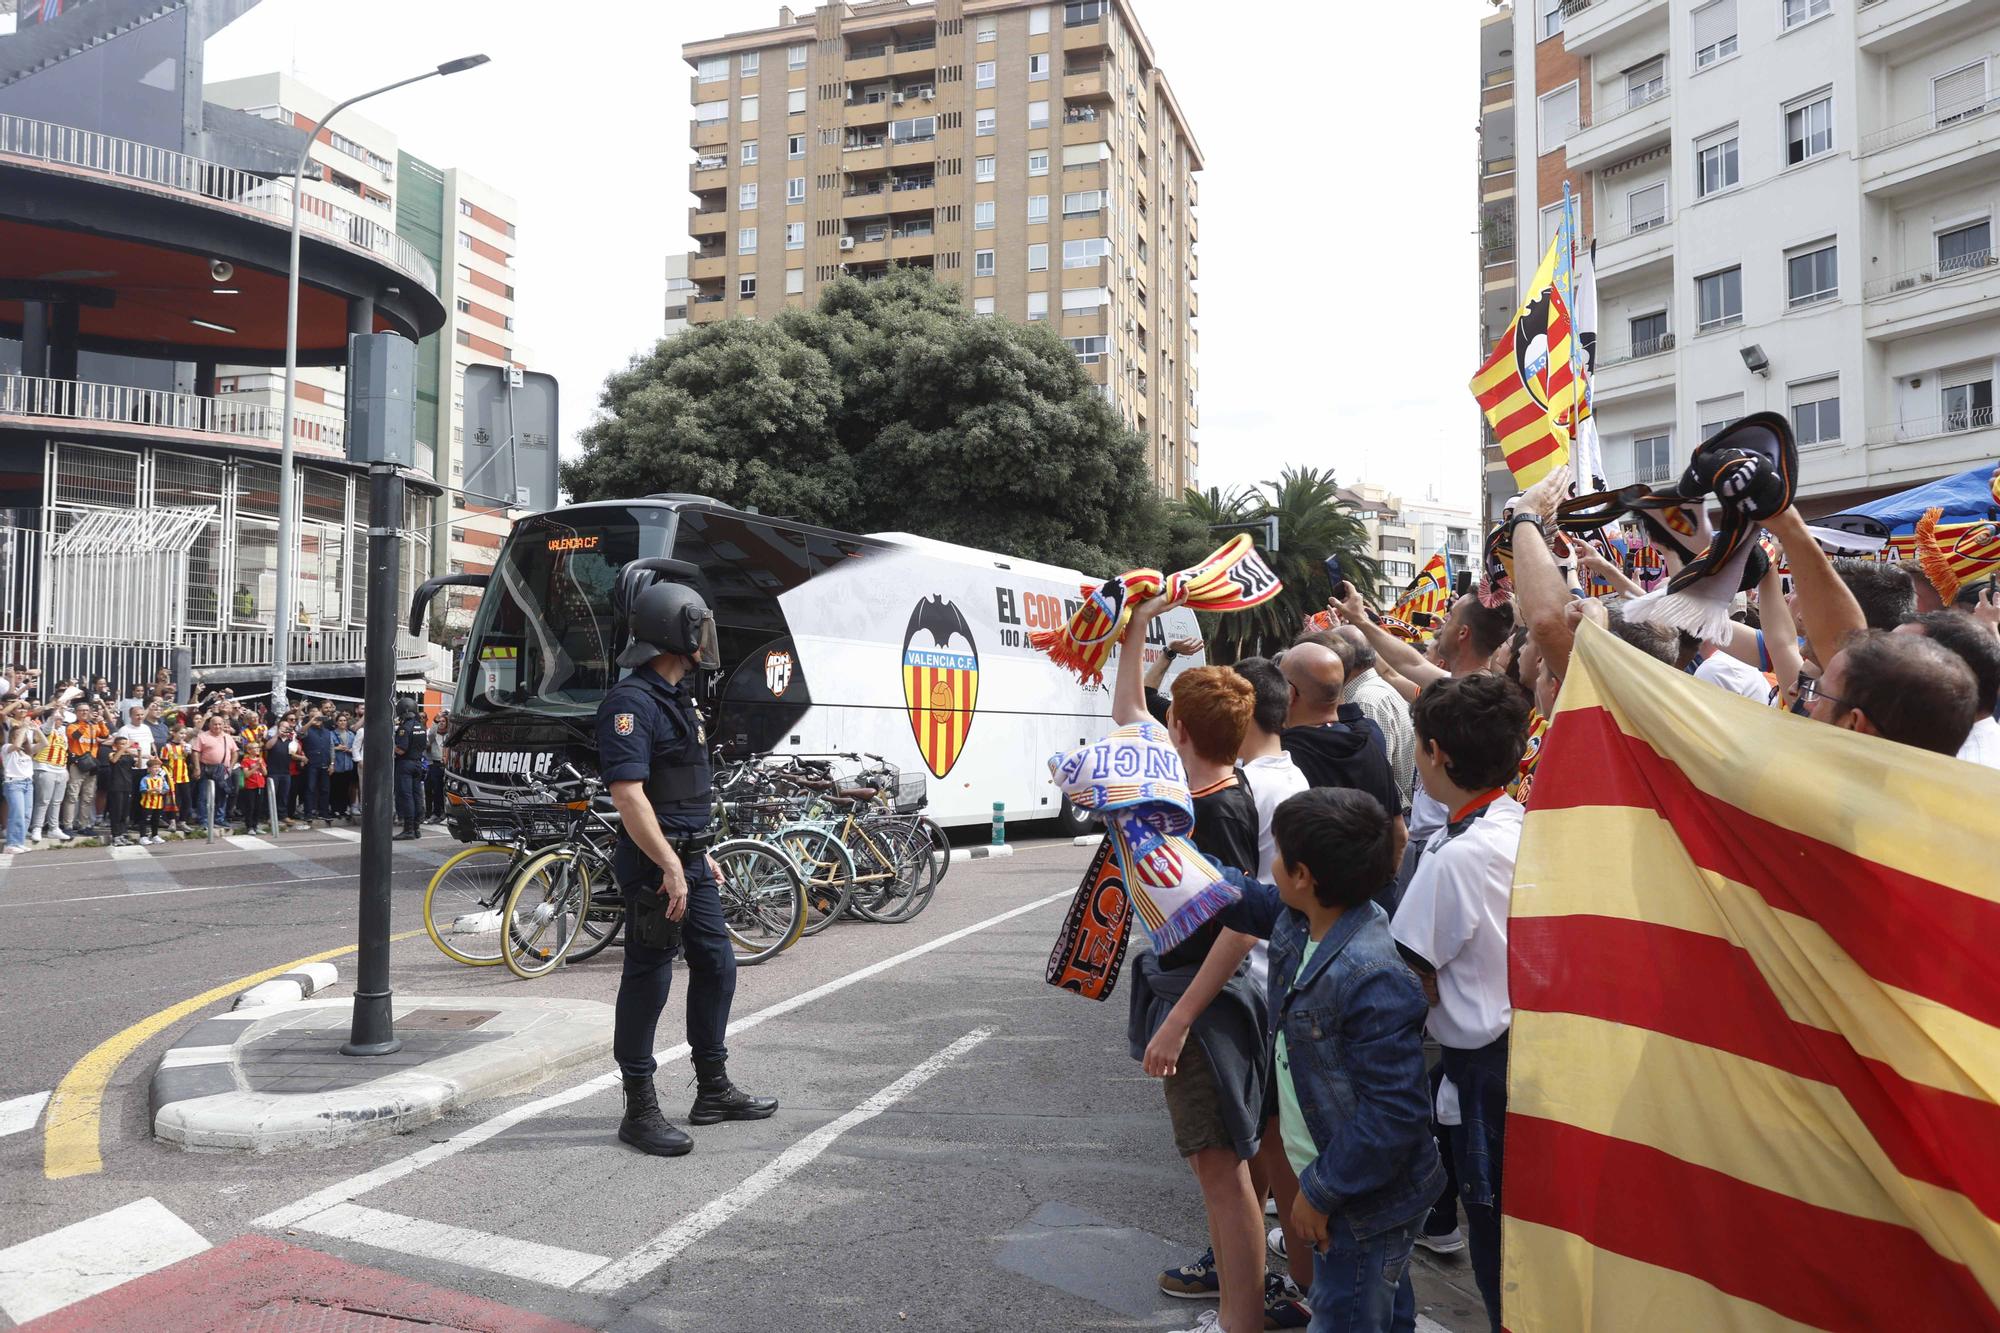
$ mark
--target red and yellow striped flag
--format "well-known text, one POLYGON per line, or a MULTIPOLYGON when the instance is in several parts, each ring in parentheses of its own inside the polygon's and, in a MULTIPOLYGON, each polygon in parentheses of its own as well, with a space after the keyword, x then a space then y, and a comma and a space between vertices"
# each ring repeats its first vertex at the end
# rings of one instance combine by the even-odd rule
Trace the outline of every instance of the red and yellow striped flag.
POLYGON ((1585 624, 1539 766, 1518 862, 1510 921, 1512 1006, 1503 1237, 1505 1324, 1515 1333, 1644 1328, 1759 1330, 2000 1327, 2000 976, 1989 955, 2000 924, 1989 812, 2000 805, 2000 772, 1774 711, 1687 677, 1585 624))
POLYGON ((1401 598, 1389 612, 1391 616, 1406 622, 1414 622, 1414 614, 1420 612, 1440 616, 1444 614, 1449 597, 1449 571, 1446 553, 1441 549, 1433 555, 1401 598))
POLYGON ((1524 490, 1555 467, 1568 461, 1573 399, 1580 409, 1582 397, 1574 377, 1573 322, 1554 280, 1562 237, 1552 244, 1529 288, 1527 299, 1469 386, 1495 433, 1516 483, 1524 490))

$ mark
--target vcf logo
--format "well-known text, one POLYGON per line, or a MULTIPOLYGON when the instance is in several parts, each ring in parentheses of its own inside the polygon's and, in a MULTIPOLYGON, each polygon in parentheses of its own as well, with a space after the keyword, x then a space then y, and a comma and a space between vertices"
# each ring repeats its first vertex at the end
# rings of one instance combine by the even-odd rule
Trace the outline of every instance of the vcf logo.
POLYGON ((909 620, 904 642, 902 663, 904 696, 916 744, 930 772, 941 779, 952 769, 964 747, 975 712, 978 681, 978 654, 970 628, 960 609, 939 595, 918 601, 909 620))
POLYGON ((768 690, 775 699, 783 696, 792 680, 794 668, 793 656, 789 651, 773 650, 767 654, 765 662, 765 678, 768 690))

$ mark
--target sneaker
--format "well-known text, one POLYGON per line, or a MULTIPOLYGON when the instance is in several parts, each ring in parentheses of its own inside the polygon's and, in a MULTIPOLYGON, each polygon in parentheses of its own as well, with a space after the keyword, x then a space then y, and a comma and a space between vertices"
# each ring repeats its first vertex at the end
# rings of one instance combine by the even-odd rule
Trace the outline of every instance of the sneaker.
POLYGON ((1268 1273, 1265 1284, 1265 1329, 1305 1329, 1311 1324, 1311 1312, 1296 1285, 1287 1274, 1268 1273))
POLYGON ((72 835, 66 831, 62 830, 58 830, 52 835, 56 841, 65 843, 72 840, 72 835))
POLYGON ((1212 1246, 1190 1263, 1163 1272, 1159 1280, 1159 1289, 1166 1295, 1183 1299, 1202 1299, 1219 1298, 1219 1283, 1212 1246))
POLYGON ((36 845, 42 841, 42 834, 38 831, 29 834, 29 842, 36 845))
POLYGON ((1427 1231, 1420 1232, 1416 1238, 1416 1244, 1440 1255, 1455 1254, 1463 1251, 1467 1247, 1462 1231, 1454 1225, 1449 1231, 1433 1234, 1427 1231))
POLYGON ((1287 1258, 1286 1240, 1282 1227, 1272 1227, 1267 1235, 1267 1247, 1270 1253, 1283 1262, 1287 1258))
POLYGON ((1180 1333, 1222 1333, 1218 1312, 1214 1310, 1204 1310, 1198 1318, 1196 1324, 1191 1328, 1180 1333))
POLYGON ((4 853, 9 854, 21 854, 29 851, 28 846, 17 844, 11 844, 4 847, 4 853))

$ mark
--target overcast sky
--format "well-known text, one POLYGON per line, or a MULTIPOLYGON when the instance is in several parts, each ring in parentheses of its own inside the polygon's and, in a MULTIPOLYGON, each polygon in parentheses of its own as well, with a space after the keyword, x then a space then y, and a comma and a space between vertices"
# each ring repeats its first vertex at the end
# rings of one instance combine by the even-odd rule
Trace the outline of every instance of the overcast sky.
MULTIPOLYGON (((1343 482, 1376 481, 1405 495, 1470 506, 1478 491, 1478 416, 1465 386, 1475 368, 1477 27, 1487 0, 1410 0, 1395 6, 1304 0, 1242 7, 1255 22, 1233 25, 1219 0, 1136 0, 1136 12, 1205 152, 1200 208, 1200 482, 1226 486, 1272 478, 1285 463, 1336 467, 1343 482)), ((266 0, 208 46, 211 80, 281 69, 338 98, 474 50, 491 55, 489 67, 385 95, 357 110, 396 133, 405 149, 438 165, 463 167, 519 201, 517 329, 532 366, 559 376, 569 438, 590 418, 604 377, 660 336, 666 253, 686 249, 688 85, 682 42, 773 24, 778 0, 602 0, 590 5, 503 0, 266 0)))

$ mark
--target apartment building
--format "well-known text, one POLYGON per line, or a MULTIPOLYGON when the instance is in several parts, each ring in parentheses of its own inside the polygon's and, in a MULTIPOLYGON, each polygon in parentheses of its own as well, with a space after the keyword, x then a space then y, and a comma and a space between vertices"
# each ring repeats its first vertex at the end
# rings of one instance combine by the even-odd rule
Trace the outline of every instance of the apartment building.
MULTIPOLYGON (((1477 166, 1479 205, 1479 322, 1475 364, 1483 362, 1506 329, 1519 305, 1516 263, 1516 189, 1514 68, 1513 63, 1514 23, 1512 8, 1504 3, 1480 22, 1480 113, 1477 166)), ((1475 411, 1481 433, 1480 484, 1483 523, 1497 523, 1502 506, 1515 490, 1497 440, 1489 424, 1475 411)))
POLYGON ((1198 465, 1196 239, 1198 146, 1128 1, 882 0, 868 4, 828 3, 803 16, 783 7, 773 27, 687 44, 693 120, 688 321, 698 324, 727 316, 757 317, 815 300, 822 286, 845 272, 868 279, 894 264, 925 266, 960 288, 976 314, 1054 325, 1107 398, 1148 444, 1149 461, 1163 494, 1195 485, 1198 465))
POLYGON ((688 275, 689 258, 686 252, 676 251, 666 255, 666 297, 663 326, 664 336, 671 337, 689 327, 689 305, 694 293, 694 284, 688 275))
POLYGON ((1586 235, 1596 239, 1601 311, 1596 399, 1610 482, 1661 481, 1677 474, 1694 442, 1750 411, 1788 412, 1798 434, 1806 512, 1824 513, 2000 457, 1992 400, 2000 340, 2000 270, 1993 247, 1994 211, 2000 192, 2000 100, 1993 88, 2000 8, 1988 0, 1522 0, 1515 10, 1516 138, 1536 148, 1521 154, 1517 263, 1532 266, 1552 232, 1565 178, 1580 192, 1586 235))
MULTIPOLYGON (((507 497, 492 496, 463 474, 463 378, 468 364, 522 364, 514 330, 514 263, 517 207, 514 200, 460 169, 436 166, 405 151, 392 131, 349 109, 311 145, 304 197, 327 218, 361 217, 403 237, 435 267, 447 325, 418 344, 416 433, 418 466, 449 486, 446 499, 414 516, 412 527, 424 534, 405 545, 409 575, 489 570, 507 530, 507 497)), ((207 85, 206 100, 307 130, 333 106, 332 99, 283 73, 269 73, 207 85)), ((283 399, 283 367, 220 367, 216 389, 276 408, 283 399)), ((338 416, 344 405, 344 375, 338 368, 300 367, 297 390, 299 404, 338 416)), ((446 619, 468 623, 474 595, 450 601, 446 619)))
POLYGON ((1361 483, 1353 487, 1343 487, 1336 493, 1367 530, 1370 551, 1378 562, 1383 577, 1373 594, 1376 604, 1387 607, 1400 597, 1422 568, 1439 549, 1447 550, 1453 571, 1476 568, 1478 543, 1478 517, 1471 511, 1438 503, 1434 500, 1408 501, 1375 484, 1361 483))

